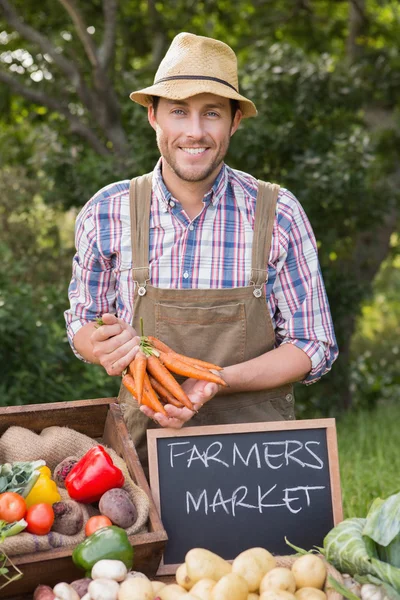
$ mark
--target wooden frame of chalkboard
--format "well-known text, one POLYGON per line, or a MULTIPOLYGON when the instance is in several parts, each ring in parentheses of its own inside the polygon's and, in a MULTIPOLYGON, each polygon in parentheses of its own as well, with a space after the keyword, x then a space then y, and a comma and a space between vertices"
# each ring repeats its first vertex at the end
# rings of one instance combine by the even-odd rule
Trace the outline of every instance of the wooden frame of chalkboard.
POLYGON ((174 574, 191 547, 204 547, 230 560, 246 548, 257 546, 265 547, 275 555, 294 553, 285 541, 286 536, 291 543, 306 549, 322 545, 323 539, 330 529, 343 519, 335 418, 191 427, 179 430, 167 429, 152 429, 147 431, 150 484, 152 494, 168 536, 168 540, 157 575, 174 574))

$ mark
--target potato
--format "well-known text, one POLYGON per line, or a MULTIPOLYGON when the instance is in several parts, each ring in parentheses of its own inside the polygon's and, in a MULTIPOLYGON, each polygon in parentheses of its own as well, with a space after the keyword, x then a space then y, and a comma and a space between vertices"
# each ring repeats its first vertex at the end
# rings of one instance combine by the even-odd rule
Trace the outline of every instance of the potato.
POLYGON ((259 595, 253 592, 249 594, 248 593, 247 600, 259 600, 259 595))
POLYGON ((91 571, 91 576, 93 580, 103 578, 113 580, 119 582, 124 581, 127 575, 127 567, 122 561, 113 559, 101 559, 94 564, 91 571))
POLYGON ((242 576, 247 581, 250 592, 257 591, 259 588, 261 580, 265 574, 276 566, 276 560, 268 551, 262 548, 251 548, 239 554, 234 560, 232 564, 232 572, 242 576))
POLYGON ((293 594, 296 589, 296 583, 295 578, 291 570, 287 568, 283 567, 275 567, 266 574, 261 581, 260 586, 260 592, 261 594, 268 589, 280 589, 289 592, 293 594))
POLYGON ((89 597, 93 600, 117 600, 119 592, 119 583, 115 580, 104 578, 99 578, 92 581, 89 585, 88 591, 89 597))
POLYGON ((133 525, 137 519, 138 515, 137 510, 128 492, 121 488, 113 488, 104 493, 101 497, 99 503, 99 507, 100 513, 108 517, 112 522, 114 524, 122 528, 126 529, 133 525))
POLYGON ((194 583, 192 579, 188 576, 187 572, 187 568, 185 563, 182 563, 178 568, 175 575, 177 584, 181 586, 186 590, 190 590, 194 583))
POLYGON ((81 599, 86 593, 87 593, 89 584, 91 583, 92 579, 90 578, 82 578, 72 582, 70 585, 73 587, 78 594, 81 599))
POLYGON ((175 600, 181 596, 187 594, 187 592, 184 588, 177 584, 168 584, 161 589, 158 593, 157 597, 161 600, 175 600))
POLYGON ((295 592, 295 596, 297 600, 326 600, 327 598, 326 594, 322 590, 315 588, 309 587, 301 588, 295 592))
POLYGON ((216 584, 211 591, 211 600, 247 600, 248 592, 248 585, 245 579, 236 573, 230 573, 223 576, 216 584))
POLYGON ((195 583, 191 589, 191 593, 199 597, 200 600, 210 600, 211 596, 211 592, 215 585, 216 585, 216 581, 208 578, 204 578, 195 583))
POLYGON ((295 595, 287 591, 279 589, 269 589, 264 592, 260 595, 259 600, 296 600, 295 595))
POLYGON ((274 556, 269 552, 265 549, 260 547, 254 547, 249 550, 252 556, 258 561, 265 573, 276 567, 276 560, 274 556))
POLYGON ((185 561, 187 573, 190 579, 195 582, 199 581, 200 579, 209 578, 218 581, 225 575, 231 572, 232 568, 230 564, 218 555, 208 550, 200 548, 193 548, 186 554, 185 561))
POLYGON ((154 596, 153 587, 151 583, 147 578, 137 577, 131 577, 122 582, 119 586, 118 596, 118 600, 153 600, 154 596))
POLYGON ((322 589, 324 585, 327 573, 325 564, 322 559, 314 554, 309 553, 301 556, 295 560, 291 568, 293 574, 295 579, 297 588, 310 587, 320 589, 322 589))
POLYGON ((35 588, 33 596, 33 600, 53 600, 55 599, 55 595, 52 588, 46 585, 39 585, 35 588))
POLYGON ((158 596, 158 593, 166 584, 160 581, 151 581, 153 589, 154 594, 154 598, 158 596))
POLYGON ((64 582, 60 582, 55 585, 53 589, 56 599, 63 600, 80 600, 79 596, 75 589, 71 587, 68 583, 64 582))

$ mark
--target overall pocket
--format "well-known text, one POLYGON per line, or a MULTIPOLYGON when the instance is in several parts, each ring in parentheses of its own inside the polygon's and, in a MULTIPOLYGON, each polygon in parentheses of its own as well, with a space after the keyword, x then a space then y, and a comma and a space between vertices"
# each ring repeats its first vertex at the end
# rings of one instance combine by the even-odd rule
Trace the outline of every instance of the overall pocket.
POLYGON ((226 366, 243 362, 245 358, 246 336, 246 319, 244 303, 239 303, 214 306, 184 306, 156 303, 155 308, 156 336, 179 353, 205 360, 222 366, 226 366))

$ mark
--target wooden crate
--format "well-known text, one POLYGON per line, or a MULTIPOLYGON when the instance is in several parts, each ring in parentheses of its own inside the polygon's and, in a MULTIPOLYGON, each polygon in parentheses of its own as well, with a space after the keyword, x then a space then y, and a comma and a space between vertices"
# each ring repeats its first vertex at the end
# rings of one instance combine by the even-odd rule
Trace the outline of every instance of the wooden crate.
MULTIPOLYGON (((90 437, 98 440, 112 448, 124 459, 133 481, 145 491, 150 501, 148 532, 130 536, 130 541, 135 550, 134 561, 134 569, 142 572, 150 577, 154 576, 158 568, 167 539, 167 535, 164 529, 151 495, 150 489, 131 439, 129 435, 119 406, 116 402, 116 398, 104 398, 98 399, 0 408, 0 436, 10 426, 15 425, 28 428, 37 433, 50 426, 67 426, 90 437)), ((32 592, 39 583, 52 586, 61 581, 71 582, 75 579, 83 577, 83 573, 74 566, 71 558, 72 550, 55 550, 13 557, 13 561, 23 573, 23 577, 0 590, 0 598, 21 597, 32 592)))

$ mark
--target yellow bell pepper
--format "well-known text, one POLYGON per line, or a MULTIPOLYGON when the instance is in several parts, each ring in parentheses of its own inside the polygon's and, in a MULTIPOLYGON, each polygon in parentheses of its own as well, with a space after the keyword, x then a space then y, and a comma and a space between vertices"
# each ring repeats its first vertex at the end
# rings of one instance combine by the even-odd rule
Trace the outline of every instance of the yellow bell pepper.
POLYGON ((52 478, 52 474, 50 469, 47 465, 38 468, 38 469, 41 474, 46 476, 50 478, 52 478))
POLYGON ((58 491, 56 483, 51 478, 51 471, 46 465, 38 469, 40 472, 40 476, 25 500, 27 508, 33 505, 40 503, 53 504, 62 500, 58 491))

